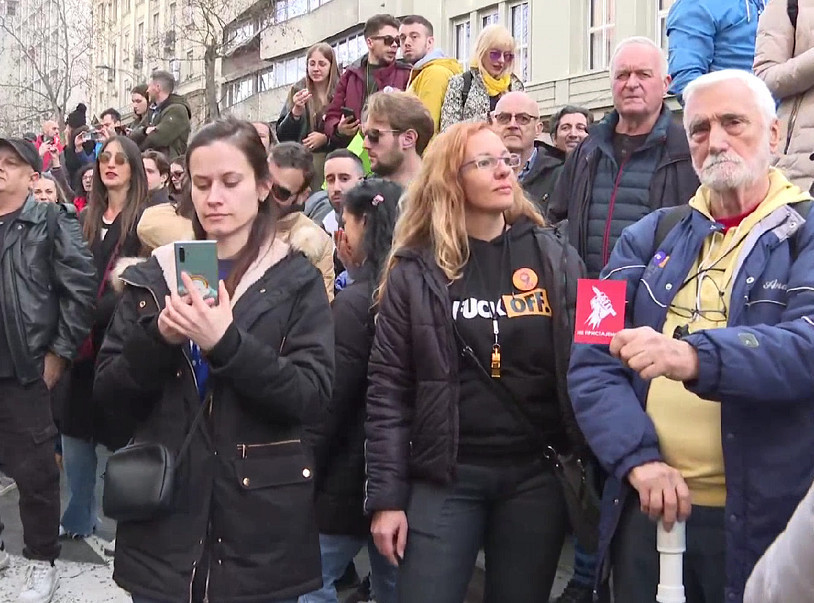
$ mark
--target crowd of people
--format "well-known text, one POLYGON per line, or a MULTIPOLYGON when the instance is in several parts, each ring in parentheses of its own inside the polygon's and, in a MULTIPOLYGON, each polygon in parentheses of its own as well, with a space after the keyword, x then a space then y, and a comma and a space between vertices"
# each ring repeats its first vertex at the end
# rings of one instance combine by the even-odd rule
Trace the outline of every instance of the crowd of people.
MULTIPOLYGON (((337 586, 355 577, 354 558, 365 547, 372 572, 350 601, 462 603, 481 550, 485 556, 484 602, 548 602, 565 538, 574 538, 574 574, 557 603, 652 602, 660 579, 655 523, 686 522, 685 591, 690 603, 813 601, 810 509, 814 500, 814 381, 814 221, 808 220, 814 164, 808 157, 810 16, 807 2, 774 1, 733 0, 731 12, 690 0, 677 0, 668 18, 669 58, 649 38, 627 38, 616 47, 609 66, 613 109, 598 124, 587 108, 567 105, 550 116, 545 143, 539 105, 514 73, 517 45, 501 25, 484 27, 466 70, 436 47, 432 24, 422 16, 375 15, 364 26, 368 54, 343 70, 327 43, 308 49, 305 77, 292 88, 276 123, 220 119, 191 132, 191 112, 169 73, 158 71, 132 91, 133 123, 109 108, 89 127, 84 104, 68 115, 66 131, 47 121, 40 136, 0 137, 0 468, 18 488, 28 570, 20 603, 49 603, 58 589, 60 540, 93 535, 99 515, 97 446, 109 448, 104 511, 117 522, 113 579, 139 603, 202 602, 337 603, 337 586), (586 278, 626 282, 625 327, 607 344, 573 343, 578 280, 586 278), (218 282, 206 295, 177 263, 176 242, 214 241, 218 282), (565 466, 582 471, 578 497, 570 491, 565 466), (664 100, 672 91, 684 106, 680 120, 664 100), (60 509, 60 471, 71 495, 60 509)), ((10 563, 0 539, 0 571, 10 563)))

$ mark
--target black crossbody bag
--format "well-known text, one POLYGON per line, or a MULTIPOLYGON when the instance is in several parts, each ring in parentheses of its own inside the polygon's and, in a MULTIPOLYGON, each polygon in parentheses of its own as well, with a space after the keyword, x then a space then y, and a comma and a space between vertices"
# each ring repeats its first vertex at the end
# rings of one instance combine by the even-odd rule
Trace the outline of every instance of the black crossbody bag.
MULTIPOLYGON (((594 459, 585 459, 574 453, 560 454, 552 445, 547 444, 542 453, 545 460, 552 468, 553 472, 562 488, 570 523, 580 545, 587 552, 592 553, 598 549, 602 475, 594 459)), ((453 322, 454 333, 461 347, 461 356, 476 366, 478 375, 491 388, 507 409, 517 420, 534 441, 545 442, 546 437, 527 414, 521 405, 507 387, 489 375, 470 347, 465 341, 459 331, 457 325, 453 322)))
POLYGON ((153 442, 139 442, 131 443, 115 452, 109 458, 104 476, 103 509, 105 515, 119 522, 135 522, 152 520, 170 511, 173 503, 172 497, 178 468, 181 464, 190 446, 194 434, 201 422, 207 405, 206 401, 201 404, 177 456, 162 444, 153 442))

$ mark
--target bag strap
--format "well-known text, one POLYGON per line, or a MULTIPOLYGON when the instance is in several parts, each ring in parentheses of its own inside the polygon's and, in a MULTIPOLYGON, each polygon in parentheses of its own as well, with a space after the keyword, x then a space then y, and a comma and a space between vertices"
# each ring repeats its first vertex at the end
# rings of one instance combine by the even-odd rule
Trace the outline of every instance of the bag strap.
POLYGON ((462 102, 461 105, 462 109, 464 107, 467 101, 472 85, 474 77, 474 73, 471 69, 463 74, 462 102))
POLYGON ((654 238, 653 253, 656 253, 665 239, 677 224, 682 221, 685 217, 691 213, 692 209, 688 204, 673 207, 667 210, 661 218, 658 224, 654 238))
POLYGON ((796 30, 799 12, 799 0, 788 0, 787 7, 787 13, 793 27, 796 30))
POLYGON ((189 448, 195 432, 199 426, 203 417, 209 401, 212 398, 208 397, 200 404, 200 406, 176 458, 177 459, 176 468, 180 463, 185 454, 189 448))

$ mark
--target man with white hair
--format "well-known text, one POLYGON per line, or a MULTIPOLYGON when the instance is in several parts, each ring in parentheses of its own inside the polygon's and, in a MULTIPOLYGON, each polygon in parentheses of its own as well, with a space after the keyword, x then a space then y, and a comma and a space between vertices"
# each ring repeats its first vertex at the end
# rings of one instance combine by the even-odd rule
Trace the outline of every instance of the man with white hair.
POLYGON ((585 262, 589 276, 595 278, 608 261, 612 249, 623 229, 657 209, 685 204, 697 189, 698 181, 691 164, 687 142, 683 129, 662 101, 670 83, 665 58, 661 50, 648 38, 635 37, 622 41, 614 52, 610 67, 614 110, 601 122, 591 128, 589 137, 568 158, 548 206, 548 217, 554 223, 568 218, 570 241, 585 262))
POLYGON ((668 529, 677 521, 687 521, 684 578, 688 601, 742 601, 744 585, 755 563, 784 527, 814 478, 814 219, 806 221, 812 199, 769 164, 780 133, 770 90, 756 76, 741 70, 724 70, 699 77, 685 89, 685 124, 693 165, 702 183, 687 207, 657 211, 624 231, 601 277, 627 281, 626 327, 608 345, 576 345, 567 379, 578 422, 597 457, 610 475, 603 500, 600 552, 605 576, 613 568, 615 600, 627 602, 652 601, 657 588, 659 569, 654 520, 661 519, 668 529))

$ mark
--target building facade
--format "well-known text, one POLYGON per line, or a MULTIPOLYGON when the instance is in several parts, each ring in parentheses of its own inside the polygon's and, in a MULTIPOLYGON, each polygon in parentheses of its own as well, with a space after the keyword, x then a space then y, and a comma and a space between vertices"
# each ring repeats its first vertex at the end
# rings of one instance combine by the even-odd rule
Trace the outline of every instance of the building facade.
POLYGON ((543 115, 549 115, 565 104, 580 104, 601 113, 611 106, 608 63, 617 41, 634 35, 650 37, 666 51, 665 19, 673 0, 447 0, 277 0, 274 9, 274 23, 264 28, 255 25, 256 48, 245 49, 243 55, 224 62, 222 73, 222 109, 239 117, 275 121, 291 85, 303 77, 305 70, 305 52, 314 42, 327 41, 335 48, 340 64, 348 65, 367 51, 361 32, 365 20, 374 14, 385 12, 396 15, 421 14, 434 23, 436 46, 467 65, 478 34, 487 24, 500 23, 509 28, 518 43, 517 75, 526 83, 526 89, 539 103, 543 115))

